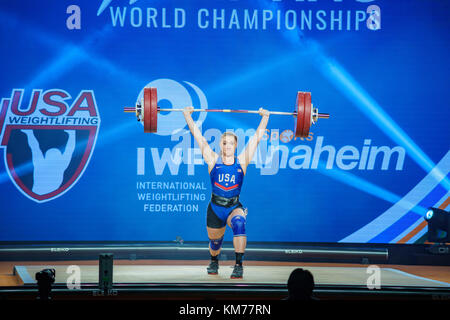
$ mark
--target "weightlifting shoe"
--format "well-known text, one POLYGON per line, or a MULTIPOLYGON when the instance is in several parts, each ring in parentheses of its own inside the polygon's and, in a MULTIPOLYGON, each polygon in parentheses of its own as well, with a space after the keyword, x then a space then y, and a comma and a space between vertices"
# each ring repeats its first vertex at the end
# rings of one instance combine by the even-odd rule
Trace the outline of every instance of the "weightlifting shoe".
POLYGON ((243 277, 243 266, 238 264, 236 264, 233 269, 233 271, 230 277, 232 279, 242 279, 243 277))
POLYGON ((219 264, 217 260, 212 260, 207 268, 207 273, 211 275, 216 275, 218 274, 219 264))

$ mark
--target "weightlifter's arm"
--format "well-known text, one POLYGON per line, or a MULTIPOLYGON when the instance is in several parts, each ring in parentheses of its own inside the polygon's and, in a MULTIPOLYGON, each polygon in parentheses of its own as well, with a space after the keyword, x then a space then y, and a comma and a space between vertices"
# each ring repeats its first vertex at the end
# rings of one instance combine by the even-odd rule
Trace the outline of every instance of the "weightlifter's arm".
POLYGON ((238 156, 239 161, 243 170, 245 175, 247 167, 251 161, 257 149, 258 144, 264 135, 268 122, 270 113, 267 110, 260 108, 259 113, 262 117, 262 118, 258 127, 255 134, 251 138, 243 152, 238 156))
POLYGON ((193 136, 197 142, 200 148, 203 157, 205 161, 208 166, 208 171, 210 172, 214 166, 217 160, 218 156, 210 147, 206 140, 203 136, 201 132, 194 122, 191 115, 193 111, 193 107, 187 107, 183 109, 183 114, 190 130, 193 136))

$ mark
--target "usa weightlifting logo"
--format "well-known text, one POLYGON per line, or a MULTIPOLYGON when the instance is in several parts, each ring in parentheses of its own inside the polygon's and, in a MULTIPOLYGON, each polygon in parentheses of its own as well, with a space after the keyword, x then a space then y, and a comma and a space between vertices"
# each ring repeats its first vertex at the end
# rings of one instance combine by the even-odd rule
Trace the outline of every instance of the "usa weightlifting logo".
POLYGON ((80 178, 87 166, 94 149, 100 125, 100 118, 94 92, 90 90, 82 90, 74 100, 67 91, 59 89, 52 89, 45 91, 38 89, 33 89, 29 98, 24 89, 13 89, 11 97, 2 99, 0 106, 0 135, 1 147, 5 149, 4 156, 5 168, 12 182, 26 197, 37 202, 44 202, 57 198, 69 190, 80 178), (30 103, 25 105, 28 98, 30 103))

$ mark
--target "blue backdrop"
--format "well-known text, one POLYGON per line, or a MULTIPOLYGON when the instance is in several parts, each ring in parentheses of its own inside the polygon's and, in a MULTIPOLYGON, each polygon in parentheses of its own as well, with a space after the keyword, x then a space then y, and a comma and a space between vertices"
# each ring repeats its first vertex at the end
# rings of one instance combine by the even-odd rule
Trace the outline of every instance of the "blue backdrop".
MULTIPOLYGON (((123 106, 132 106, 139 100, 145 85, 158 87, 159 106, 168 108, 191 105, 201 108, 219 106, 237 108, 293 111, 297 91, 311 91, 314 106, 332 116, 314 125, 308 138, 292 139, 294 119, 284 116, 271 116, 266 134, 244 180, 241 200, 249 210, 247 228, 249 241, 301 242, 422 243, 427 230, 423 217, 429 206, 445 208, 449 205, 450 134, 448 128, 450 56, 449 1, 387 0, 246 1, 214 0, 179 1, 121 0, 75 1, 21 1, 2 1, 0 5, 1 72, 0 85, 0 155, 5 158, 0 163, 0 241, 170 241, 180 236, 187 241, 206 241, 206 210, 210 196, 208 171, 180 113, 163 113, 158 116, 158 134, 145 134, 133 115, 123 113, 123 106)), ((202 113, 193 115, 203 133, 217 151, 217 138, 227 129, 238 134, 240 151, 258 124, 261 117, 252 115, 202 113)), ((228 230, 225 240, 230 240, 233 234, 228 230)))

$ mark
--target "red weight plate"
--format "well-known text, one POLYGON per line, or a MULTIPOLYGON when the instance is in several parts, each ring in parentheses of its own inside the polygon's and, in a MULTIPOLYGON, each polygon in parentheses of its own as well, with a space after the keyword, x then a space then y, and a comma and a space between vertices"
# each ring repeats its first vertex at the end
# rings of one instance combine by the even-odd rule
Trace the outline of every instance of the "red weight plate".
POLYGON ((307 92, 303 92, 299 91, 297 94, 296 106, 297 118, 296 117, 295 136, 298 137, 308 137, 311 124, 311 114, 312 110, 311 99, 311 93, 307 92))
POLYGON ((296 108, 295 110, 297 114, 296 118, 295 133, 295 137, 302 137, 303 128, 304 110, 304 93, 299 91, 297 94, 296 104, 296 108))
POLYGON ((143 98, 143 102, 144 120, 143 118, 144 124, 144 132, 147 133, 152 131, 150 131, 151 123, 151 89, 149 88, 144 88, 143 98))
POLYGON ((157 131, 157 95, 156 88, 144 88, 144 133, 152 133, 157 131))
POLYGON ((308 137, 311 124, 312 103, 311 94, 310 92, 305 92, 304 95, 304 121, 302 133, 302 137, 308 137))

